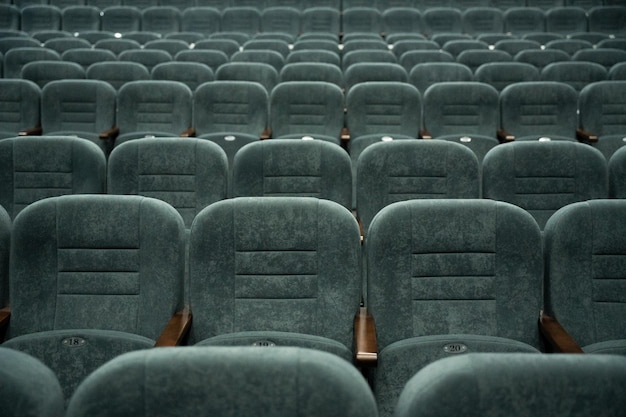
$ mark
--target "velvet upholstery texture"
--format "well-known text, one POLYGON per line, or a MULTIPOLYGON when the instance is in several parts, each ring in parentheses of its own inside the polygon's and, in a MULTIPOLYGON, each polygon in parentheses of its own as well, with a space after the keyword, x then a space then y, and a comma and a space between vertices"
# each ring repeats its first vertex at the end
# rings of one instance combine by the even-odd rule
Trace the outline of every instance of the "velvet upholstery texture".
POLYGON ((577 105, 578 93, 569 84, 546 81, 516 83, 508 86, 502 90, 500 97, 501 127, 509 133, 515 136, 516 140, 537 140, 543 137, 547 137, 553 140, 576 140, 576 130, 578 126, 577 111, 577 105))
POLYGON ((39 87, 31 81, 18 79, 0 79, 0 139, 17 136, 19 132, 30 128, 34 128, 40 125, 40 113, 41 91, 39 87))
POLYGON ((300 196, 313 197, 331 200, 347 208, 352 208, 352 185, 350 179, 351 165, 350 156, 339 146, 324 141, 314 140, 294 140, 276 140, 256 141, 245 146, 236 154, 233 169, 233 193, 235 197, 242 196, 300 196))
POLYGON ((192 117, 192 92, 184 83, 173 81, 133 81, 123 85, 118 92, 117 99, 117 124, 120 130, 120 134, 116 140, 116 145, 128 140, 149 136, 163 136, 167 137, 178 136, 191 127, 192 117))
POLYGON ((555 317, 586 352, 596 352, 626 354, 626 331, 623 325, 623 318, 626 313, 626 285, 624 265, 626 261, 626 220, 624 216, 626 209, 626 200, 593 200, 569 205, 556 212, 548 222, 544 231, 546 267, 545 277, 546 283, 546 310, 555 317))
POLYGON ((626 359, 618 356, 574 355, 479 354, 461 356, 439 361, 422 370, 408 383, 397 405, 395 417, 426 416, 438 417, 463 414, 469 416, 549 415, 558 417, 575 416, 620 415, 626 405, 626 398, 623 394, 623 386, 626 381, 626 359))
POLYGON ((478 351, 534 351, 539 344, 537 318, 542 305, 542 260, 540 230, 530 215, 519 208, 507 203, 473 199, 399 201, 384 208, 375 217, 366 236, 367 290, 366 306, 375 319, 379 353, 379 364, 374 377, 375 390, 381 415, 389 415, 408 376, 429 362, 454 353, 478 351))
POLYGON ((68 194, 96 194, 105 192, 106 161, 103 153, 97 146, 87 140, 70 137, 33 137, 10 138, 0 141, 0 203, 13 218, 27 205, 44 198, 68 194))
POLYGON ((323 82, 285 82, 278 85, 272 91, 270 97, 270 126, 272 130, 272 138, 300 138, 304 136, 310 136, 314 138, 339 143, 340 132, 344 124, 344 98, 343 93, 337 85, 323 82))
POLYGON ((0 206, 0 308, 4 307, 8 302, 9 280, 9 261, 11 232, 12 226, 10 217, 6 210, 0 206))
POLYGON ((623 148, 619 148, 613 155, 609 161, 609 197, 614 198, 626 198, 626 150, 623 148))
POLYGON ((127 142, 116 147, 109 157, 108 166, 108 194, 133 194, 160 199, 172 205, 182 217, 186 227, 190 228, 191 224, 197 213, 210 204, 226 198, 228 183, 228 162, 224 151, 217 145, 206 140, 187 138, 147 138, 127 142))
POLYGON ((67 417, 126 415, 145 417, 157 415, 215 417, 236 415, 242 417, 263 415, 282 416, 377 417, 375 402, 366 381, 353 366, 327 353, 295 348, 256 348, 250 347, 224 348, 189 347, 185 348, 166 348, 126 354, 99 369, 79 388, 68 409, 67 417))
POLYGON ((222 335, 222 340, 248 336, 250 332, 262 332, 255 341, 262 344, 276 342, 268 332, 282 332, 286 345, 301 345, 303 338, 312 346, 324 349, 330 342, 316 343, 320 337, 342 344, 345 358, 350 360, 353 340, 353 318, 358 308, 361 296, 360 257, 360 240, 358 224, 350 212, 335 202, 309 197, 240 197, 219 202, 204 209, 193 222, 190 239, 190 303, 194 315, 189 344, 222 335))
POLYGON ((30 355, 10 349, 0 347, 0 396, 0 414, 5 417, 62 417, 64 409, 63 395, 58 381, 54 373, 41 362, 30 355))
POLYGON ((45 199, 29 206, 14 221, 11 261, 10 294, 12 312, 7 345, 40 357, 58 375, 68 400, 73 389, 88 372, 127 348, 150 347, 158 337, 174 312, 182 307, 185 231, 181 217, 171 206, 159 200, 136 196, 90 195, 72 195, 45 199), (79 363, 90 364, 82 368, 79 363))
POLYGON ((591 84, 581 90, 579 98, 580 116, 580 124, 582 128, 598 137, 598 142, 593 144, 597 148, 604 154, 608 161, 614 152, 626 143, 623 139, 626 135, 626 81, 605 81, 591 84))
POLYGON ((466 147, 456 143, 436 140, 400 140, 402 141, 381 142, 368 146, 361 154, 357 163, 356 201, 358 214, 365 232, 376 213, 384 207, 394 202, 412 199, 457 198, 479 198, 479 175, 478 160, 472 151, 466 147))
POLYGON ((23 66, 30 62, 42 60, 53 60, 60 61, 60 54, 53 50, 39 46, 37 47, 23 47, 13 48, 6 52, 4 59, 4 65, 3 70, 4 74, 4 78, 21 78, 21 70, 23 66))
POLYGON ((599 151, 585 144, 566 141, 543 142, 533 141, 531 142, 515 142, 494 148, 486 156, 483 162, 483 197, 512 203, 521 207, 530 212, 542 229, 550 216, 558 209, 568 204, 584 200, 608 198, 608 173, 606 160, 599 151))

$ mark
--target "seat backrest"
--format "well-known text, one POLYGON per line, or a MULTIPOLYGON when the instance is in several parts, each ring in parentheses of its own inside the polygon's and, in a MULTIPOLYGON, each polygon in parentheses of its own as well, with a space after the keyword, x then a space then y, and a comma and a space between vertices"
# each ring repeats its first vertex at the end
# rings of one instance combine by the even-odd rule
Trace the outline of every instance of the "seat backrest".
POLYGON ((581 7, 571 6, 573 7, 556 7, 546 11, 546 31, 552 33, 557 33, 566 35, 572 33, 588 31, 587 11, 581 7))
POLYGON ((239 32, 247 34, 251 36, 261 31, 261 15, 259 9, 252 7, 245 7, 228 7, 223 10, 221 18, 221 30, 225 32, 239 32))
POLYGON ((626 405, 620 388, 626 381, 626 359, 616 355, 538 355, 519 353, 476 353, 468 355, 460 355, 434 363, 423 369, 408 382, 398 402, 395 415, 399 417, 418 416, 424 415, 422 410, 428 410, 428 415, 439 417, 454 415, 473 408, 480 415, 488 414, 495 415, 536 415, 542 413, 557 417, 575 416, 590 417, 602 413, 608 415, 617 413, 626 405), (554 397, 561 400, 555 403, 554 397))
POLYGON ((340 28, 341 16, 338 8, 330 7, 311 7, 304 10, 302 14, 302 33, 313 32, 323 32, 337 34, 340 32, 340 28))
POLYGON ((75 5, 73 6, 68 6, 62 9, 62 29, 69 32, 73 33, 87 31, 99 31, 101 28, 101 21, 100 10, 98 7, 85 5, 75 5))
POLYGON ((331 339, 350 349, 353 338, 353 321, 361 295, 359 226, 350 211, 332 201, 307 197, 241 197, 221 201, 206 208, 197 216, 192 226, 190 238, 190 302, 194 320, 190 333, 190 344, 210 337, 237 332, 293 332, 331 339))
POLYGON ((533 7, 513 7, 504 11, 504 32, 508 32, 519 35, 526 33, 541 32, 545 32, 545 16, 544 11, 539 8, 533 7))
POLYGON ((358 214, 365 232, 375 215, 384 207, 394 202, 412 199, 471 198, 479 198, 479 175, 478 160, 472 151, 463 145, 451 142, 435 140, 399 140, 401 141, 381 142, 368 146, 361 154, 357 163, 356 201, 358 214))
POLYGON ((399 6, 382 10, 383 29, 387 36, 396 33, 423 33, 423 25, 422 16, 418 9, 408 6, 399 6))
POLYGON ((8 303, 9 291, 9 260, 10 250, 11 228, 11 219, 7 211, 0 205, 0 308, 4 308, 8 303))
POLYGON ((383 27, 382 20, 382 16, 379 10, 373 7, 351 7, 343 10, 342 21, 342 30, 346 33, 364 32, 381 33, 383 27))
POLYGON ((495 49, 500 50, 507 52, 512 56, 514 56, 521 51, 525 50, 536 49, 541 49, 541 44, 535 40, 514 38, 512 39, 503 39, 496 42, 494 46, 495 49))
POLYGON ((56 51, 60 54, 68 50, 79 48, 90 48, 91 46, 90 42, 84 39, 79 38, 77 37, 68 36, 64 37, 55 37, 44 41, 43 46, 56 51))
POLYGON ((342 70, 336 65, 318 62, 298 62, 288 64, 283 67, 280 73, 280 82, 293 81, 318 81, 329 82, 337 85, 343 88, 344 82, 342 70))
POLYGON ((235 154, 233 170, 233 196, 304 196, 321 198, 333 201, 351 209, 352 201, 351 166, 350 157, 343 149, 334 144, 319 140, 279 140, 259 141, 246 145, 235 154))
POLYGON ((172 61, 172 56, 166 51, 154 49, 130 49, 132 50, 122 51, 118 56, 119 61, 127 61, 139 63, 145 66, 149 72, 158 64, 172 61))
POLYGON ((48 30, 57 30, 61 29, 62 15, 61 10, 57 7, 46 4, 41 4, 37 5, 32 5, 24 7, 21 11, 21 30, 32 34, 36 32, 48 30))
POLYGON ((593 48, 593 44, 588 41, 580 39, 557 39, 549 42, 545 45, 547 49, 555 49, 562 50, 572 55, 579 50, 584 49, 593 48))
POLYGON ((141 11, 138 7, 117 5, 115 6, 111 6, 104 9, 101 19, 102 30, 117 33, 126 33, 141 30, 141 11))
POLYGON ((626 34, 626 30, 623 23, 626 18, 626 8, 622 2, 620 5, 608 5, 601 7, 594 7, 588 11, 589 27, 589 31, 605 33, 613 35, 617 37, 621 37, 626 34))
POLYGON ((358 84, 376 82, 390 82, 407 83, 408 79, 408 74, 404 67, 396 63, 380 62, 361 62, 350 65, 344 72, 345 87, 347 91, 358 84))
POLYGON ((228 164, 224 151, 217 145, 211 142, 199 139, 157 138, 147 138, 126 142, 115 148, 108 159, 108 194, 124 194, 141 195, 162 200, 173 206, 183 218, 186 228, 190 228, 191 224, 197 213, 207 206, 226 197, 228 164))
POLYGON ((462 33, 462 15, 460 9, 445 7, 430 7, 421 13, 426 33, 432 34, 439 33, 462 33))
POLYGON ((182 62, 194 62, 203 64, 207 66, 212 70, 214 74, 221 65, 225 64, 229 61, 229 57, 223 51, 216 50, 189 49, 178 52, 174 57, 175 61, 182 62))
POLYGON ((119 89, 117 97, 117 125, 120 130, 120 135, 115 144, 123 142, 128 137, 121 137, 125 134, 136 137, 140 137, 145 135, 178 136, 191 126, 192 118, 192 91, 183 83, 175 81, 150 80, 152 81, 133 81, 125 84, 119 89))
POLYGON ((491 62, 506 62, 513 61, 513 57, 507 52, 499 50, 485 50, 477 49, 479 50, 470 49, 460 53, 457 58, 457 62, 468 66, 473 74, 477 68, 484 64, 491 62))
POLYGON ((104 81, 92 80, 57 80, 49 83, 42 89, 42 126, 44 134, 63 135, 79 135, 83 133, 90 133, 92 137, 99 133, 112 128, 115 124, 116 91, 113 87, 104 81))
POLYGON ((50 369, 40 361, 25 353, 8 348, 0 347, 0 377, 4 383, 0 394, 0 399, 2 406, 3 415, 7 417, 31 416, 50 417, 57 417, 64 414, 64 407, 63 394, 58 379, 50 369))
POLYGON ((113 330, 137 334, 155 340, 177 308, 182 307, 182 284, 184 268, 184 226, 181 218, 173 208, 162 201, 136 196, 84 195, 56 197, 41 200, 25 209, 14 221, 12 248, 11 291, 11 337, 45 331, 67 329, 90 329, 113 330))
POLYGON ((398 62, 404 67, 407 72, 409 72, 418 64, 434 62, 455 62, 454 57, 450 53, 439 50, 411 50, 403 53, 398 62))
POLYGON ((42 60, 51 61, 60 61, 61 59, 59 54, 55 51, 50 49, 39 47, 18 47, 7 51, 4 57, 4 65, 3 69, 4 73, 4 78, 21 78, 21 71, 24 66, 29 63, 42 60))
POLYGON ((366 240, 367 282, 367 306, 376 321, 377 336, 379 352, 394 342, 420 336, 467 334, 508 338, 535 346, 539 346, 539 333, 537 327, 537 315, 542 305, 542 268, 541 235, 536 223, 529 214, 511 204, 481 199, 457 200, 416 200, 399 202, 386 207, 372 220, 366 240))
POLYGON ((294 37, 299 35, 301 28, 301 13, 299 9, 294 7, 285 7, 275 6, 273 7, 269 7, 262 11, 261 20, 261 27, 264 32, 283 33, 288 34, 294 37))
POLYGON ((538 81, 540 77, 539 70, 531 64, 516 62, 494 62, 484 64, 478 67, 475 72, 475 81, 486 83, 491 85, 497 90, 501 92, 506 87, 511 84, 522 82, 538 81))
POLYGON ((609 172, 609 197, 614 198, 626 198, 626 147, 623 146, 616 150, 609 160, 608 166, 609 172))
POLYGON ((580 91, 589 84, 606 80, 608 76, 606 68, 600 64, 589 62, 573 61, 565 62, 556 62, 548 65, 543 68, 540 75, 542 81, 550 81, 563 82, 569 84, 578 91, 580 91))
POLYGON ((86 78, 86 73, 83 67, 76 63, 65 61, 48 61, 44 60, 27 63, 23 66, 21 72, 21 78, 35 82, 42 90, 49 82, 57 80, 78 80, 86 78))
POLYGON ((164 35, 175 32, 179 32, 181 28, 182 15, 180 10, 178 8, 171 6, 155 6, 153 7, 148 7, 142 11, 142 30, 154 32, 164 35))
POLYGON ((304 349, 288 348, 253 349, 249 348, 190 347, 182 350, 165 348, 127 354, 106 365, 81 386, 68 408, 68 417, 83 417, 99 410, 112 414, 139 415, 145 412, 149 415, 164 414, 172 416, 194 415, 200 417, 226 417, 235 409, 240 417, 255 417, 261 409, 271 415, 298 415, 305 417, 336 414, 348 417, 377 417, 376 404, 365 380, 352 365, 327 353, 304 349), (157 382, 166 375, 172 383, 164 396, 163 385, 157 382))
POLYGON ((409 77, 408 81, 417 88, 422 94, 432 85, 436 83, 454 81, 470 81, 474 78, 471 69, 466 65, 454 62, 435 62, 431 63, 424 63, 415 65, 409 73, 409 77))
POLYGON ((82 66, 85 71, 86 72, 90 65, 101 62, 117 61, 117 55, 111 51, 104 49, 98 49, 89 47, 91 48, 83 48, 73 49, 63 52, 61 56, 62 60, 67 61, 74 62, 82 66))
POLYGON ((289 82, 281 83, 272 90, 270 97, 270 125, 273 137, 279 137, 289 135, 308 135, 313 136, 322 135, 338 139, 344 124, 344 95, 340 88, 333 84, 322 82, 306 82, 289 82))
POLYGON ((597 63, 603 65, 609 69, 616 64, 626 61, 626 51, 621 49, 611 48, 596 48, 594 49, 586 49, 578 51, 572 56, 572 60, 577 61, 588 61, 597 63))
POLYGON ((281 70, 285 63, 285 58, 281 53, 271 50, 266 49, 262 50, 249 49, 236 52, 231 56, 231 62, 241 62, 248 63, 252 62, 259 63, 264 63, 270 65, 275 68, 278 73, 281 70))
POLYGON ((132 81, 149 80, 151 79, 150 73, 144 65, 134 62, 107 61, 92 64, 87 70, 86 74, 88 79, 105 81, 118 90, 125 84, 132 81))
POLYGON ((34 128, 40 125, 40 114, 41 90, 36 84, 28 80, 16 79, 0 79, 0 138, 16 136, 21 131, 25 129, 34 128))
POLYGON ((540 70, 551 63, 560 62, 570 62, 570 57, 567 52, 553 49, 542 49, 538 50, 526 50, 518 52, 513 59, 518 62, 524 62, 532 64, 540 70))
POLYGON ((95 145, 87 140, 70 137, 20 137, 0 140, 0 156, 1 160, 0 203, 13 218, 28 205, 43 198, 68 194, 96 194, 105 192, 105 158, 103 152, 95 145))
POLYGON ((514 83, 501 91, 500 98, 501 127, 517 138, 536 140, 543 137, 554 139, 562 139, 575 140, 578 123, 577 107, 578 94, 575 89, 566 83, 544 81, 514 83))
POLYGON ((96 49, 105 49, 110 51, 118 55, 124 51, 129 50, 141 49, 141 44, 137 41, 132 39, 124 38, 107 38, 105 39, 101 39, 95 42, 94 47, 96 49))
POLYGON ((182 11, 181 26, 181 31, 186 32, 194 32, 203 34, 205 36, 219 31, 220 27, 220 20, 221 18, 220 11, 212 7, 205 7, 200 6, 196 7, 188 7, 182 11))
POLYGON ((3 29, 10 30, 19 30, 20 26, 21 16, 20 11, 15 5, 9 4, 4 4, 0 5, 0 24, 3 29))
POLYGON ((504 19, 502 11, 500 9, 493 7, 486 7, 469 7, 462 12, 462 18, 463 32, 471 34, 475 36, 479 34, 488 33, 502 33, 504 30, 504 19))
MULTIPOLYGON (((626 310, 626 304, 623 297, 625 285, 623 263, 626 258, 626 222, 623 214, 626 207, 626 201, 621 199, 579 202, 563 208, 555 213, 546 225, 544 233, 546 265, 546 311, 555 317, 584 350, 611 352, 611 341, 626 339, 626 330, 621 324, 621 318, 626 310), (604 342, 603 349, 592 349, 590 345, 604 342)), ((622 348, 617 351, 623 354, 624 350, 622 342, 622 348)))
POLYGON ((213 70, 203 63, 193 62, 171 61, 158 64, 152 69, 151 74, 153 80, 160 80, 179 81, 187 85, 194 92, 198 86, 214 80, 214 75, 213 70))
POLYGON ((255 82, 260 84, 265 88, 267 92, 271 92, 278 83, 279 78, 278 71, 272 66, 266 63, 254 62, 230 62, 219 67, 215 74, 216 80, 223 81, 240 81, 255 82))
POLYGON ((555 141, 547 142, 531 141, 529 142, 515 142, 494 148, 487 154, 483 162, 483 197, 512 203, 518 205, 532 214, 542 229, 552 214, 563 206, 579 201, 608 198, 608 182, 607 163, 603 155, 597 150, 585 144, 567 141, 555 141))

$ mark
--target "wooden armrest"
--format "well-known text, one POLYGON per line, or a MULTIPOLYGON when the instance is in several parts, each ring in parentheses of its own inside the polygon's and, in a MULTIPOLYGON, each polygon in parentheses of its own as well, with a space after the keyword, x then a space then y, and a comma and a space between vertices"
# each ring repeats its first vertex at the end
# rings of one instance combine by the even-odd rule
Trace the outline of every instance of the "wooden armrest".
POLYGON ((356 360, 357 364, 365 366, 376 366, 377 362, 377 342, 374 318, 368 313, 366 307, 360 307, 359 312, 355 315, 354 322, 354 331, 356 351, 356 360))
POLYGON ((181 345, 188 333, 192 320, 192 315, 188 308, 184 308, 184 309, 176 313, 170 320, 161 334, 154 347, 160 347, 177 346, 181 345))
POLYGON ((515 140, 515 136, 512 134, 503 129, 499 129, 497 132, 497 136, 499 141, 502 142, 510 142, 515 140))
POLYGON ((272 132, 270 128, 266 128, 261 134, 260 139, 263 140, 270 139, 272 135, 272 132))
POLYGON ((107 140, 116 138, 119 134, 119 129, 118 127, 114 127, 110 129, 105 131, 104 131, 99 134, 99 138, 102 140, 107 140))
POLYGON ((576 136, 579 141, 588 143, 591 142, 597 142, 598 140, 598 136, 594 134, 583 129, 577 129, 576 132, 576 136))
POLYGON ((36 126, 38 127, 34 127, 23 130, 19 132, 18 131, 18 136, 27 136, 40 135, 44 132, 41 126, 36 126))
POLYGON ((195 137, 196 133, 196 132, 195 128, 191 127, 190 127, 180 134, 180 137, 184 137, 186 138, 191 137, 195 137))
POLYGON ((425 129, 421 129, 419 132, 419 136, 421 139, 425 139, 430 140, 428 139, 433 139, 432 135, 425 129))
POLYGON ((348 142, 350 139, 350 132, 348 128, 347 127, 343 127, 341 131, 340 138, 342 142, 348 142))
POLYGON ((0 309, 0 343, 4 342, 8 328, 10 320, 11 311, 9 306, 0 309))
POLYGON ((540 331, 548 345, 552 350, 553 352, 562 353, 584 353, 578 343, 573 339, 556 319, 542 312, 541 311, 539 322, 540 331))

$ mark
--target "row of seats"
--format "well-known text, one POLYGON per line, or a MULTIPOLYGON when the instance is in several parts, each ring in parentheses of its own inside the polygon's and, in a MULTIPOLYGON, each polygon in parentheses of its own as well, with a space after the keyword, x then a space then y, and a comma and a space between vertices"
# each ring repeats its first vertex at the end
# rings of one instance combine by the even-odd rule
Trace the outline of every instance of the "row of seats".
MULTIPOLYGON (((326 353, 294 348, 275 348, 263 350, 252 348, 173 348, 129 353, 111 361, 87 379, 72 398, 66 416, 85 417, 98 413, 137 415, 143 411, 148 415, 219 417, 231 416, 234 407, 239 417, 257 416, 260 408, 274 415, 298 414, 303 417, 326 415, 341 415, 345 417, 378 417, 374 399, 362 376, 351 366, 326 353)), ((398 417, 432 416, 441 417, 461 414, 469 409, 482 414, 490 412, 501 416, 514 410, 518 415, 535 415, 548 410, 553 417, 616 415, 624 408, 622 390, 626 370, 626 358, 614 355, 593 356, 478 353, 438 361, 415 375, 405 387, 396 407, 398 417)), ((0 391, 0 399, 10 405, 5 408, 5 417, 32 415, 42 417, 58 417, 64 414, 59 384, 49 368, 30 356, 19 352, 0 348, 3 378, 13 389, 0 391)))
POLYGON ((555 210, 573 202, 601 198, 625 198, 624 163, 626 152, 623 147, 607 162, 599 152, 588 145, 566 141, 556 142, 518 142, 497 146, 488 152, 481 167, 472 151, 458 143, 440 140, 404 140, 377 143, 366 147, 354 161, 338 146, 322 141, 278 140, 255 141, 244 146, 236 154, 230 167, 225 151, 210 141, 197 139, 151 138, 128 141, 114 149, 107 163, 102 152, 83 138, 53 137, 10 138, 1 140, 3 177, 1 203, 13 218, 29 204, 49 196, 92 193, 139 194, 162 199, 177 209, 189 228, 199 212, 208 205, 231 196, 309 196, 331 200, 348 209, 355 208, 364 235, 379 210, 394 202, 412 199, 451 198, 488 198, 516 204, 531 213, 542 229, 555 210))
MULTIPOLYGON (((259 408, 273 415, 297 414, 303 417, 316 416, 320 413, 350 417, 378 417, 374 399, 362 376, 349 365, 325 353, 293 348, 277 348, 262 350, 251 348, 171 348, 125 354, 105 365, 86 380, 72 398, 66 416, 85 417, 99 413, 137 415, 144 410, 149 415, 166 413, 170 416, 226 417, 231 415, 234 407, 240 417, 257 416, 259 408), (165 379, 169 382, 165 387, 161 384, 165 379), (237 397, 236 407, 231 401, 237 397)), ((626 359, 615 355, 604 356, 503 354, 477 353, 438 361, 415 375, 405 387, 396 407, 396 416, 401 417, 458 415, 470 409, 482 414, 489 412, 504 415, 513 409, 519 415, 534 415, 548 410, 553 417, 616 415, 623 409, 622 387, 626 370, 626 359)), ((59 417, 63 412, 58 381, 44 364, 21 352, 0 348, 0 362, 3 366, 3 379, 16 388, 0 392, 0 398, 10 405, 4 411, 6 417, 33 415, 41 417, 59 417)))
POLYGON ((126 83, 117 91, 106 82, 93 80, 59 80, 50 82, 41 90, 31 81, 2 79, 0 83, 2 95, 1 137, 38 134, 51 135, 75 135, 94 141, 108 154, 113 147, 131 139, 146 137, 194 136, 217 141, 226 148, 230 161, 242 145, 263 138, 308 138, 325 140, 336 144, 347 143, 355 162, 364 147, 380 140, 415 138, 437 138, 459 141, 471 148, 481 163, 487 151, 502 141, 566 140, 590 143, 601 151, 607 159, 624 144, 626 104, 626 81, 607 81, 592 83, 579 92, 565 83, 543 81, 514 83, 499 92, 488 84, 473 82, 451 82, 435 83, 422 94, 411 84, 394 82, 371 82, 355 84, 345 95, 337 85, 329 83, 296 81, 279 83, 269 94, 261 84, 244 81, 217 81, 204 83, 193 92, 183 83, 172 81, 137 81, 126 83))
POLYGON ((588 10, 578 7, 555 7, 545 11, 539 8, 519 7, 503 10, 493 7, 471 7, 463 10, 447 7, 430 8, 422 12, 418 8, 396 7, 381 11, 373 7, 352 7, 341 11, 327 7, 315 7, 303 10, 287 7, 275 7, 262 10, 251 7, 232 7, 220 11, 214 8, 194 7, 181 11, 174 7, 150 7, 143 10, 127 6, 112 6, 101 10, 93 6, 76 6, 63 9, 48 5, 30 6, 21 10, 13 6, 2 5, 3 29, 21 30, 31 34, 39 31, 62 30, 70 32, 103 31, 121 34, 136 31, 149 31, 162 35, 179 32, 198 32, 206 35, 220 31, 242 32, 251 35, 261 32, 283 32, 295 36, 302 32, 359 33, 395 33, 400 32, 432 34, 437 33, 508 33, 519 34, 545 31, 565 34, 580 32, 600 32, 617 36, 626 34, 623 23, 626 13, 626 6, 598 6, 588 10))
POLYGON ((61 8, 72 6, 87 5, 102 8, 122 5, 136 7, 142 9, 149 7, 162 6, 176 7, 182 10, 191 7, 199 6, 204 7, 213 7, 221 10, 228 7, 252 7, 263 9, 270 7, 292 7, 298 9, 304 9, 312 7, 333 7, 339 9, 346 9, 352 7, 376 7, 382 10, 394 7, 412 7, 424 10, 433 7, 455 7, 461 9, 469 7, 498 7, 505 9, 512 7, 537 7, 545 9, 566 6, 574 6, 588 8, 603 6, 622 5, 621 0, 3 0, 3 4, 13 4, 20 8, 34 5, 49 4, 61 8))
POLYGON ((1 311, 0 322, 11 325, 4 346, 34 355, 54 370, 68 400, 84 378, 108 360, 128 351, 184 344, 200 346, 292 346, 322 350, 364 367, 378 364, 368 372, 381 414, 389 417, 406 382, 421 368, 439 359, 465 352, 522 352, 530 354, 548 351, 625 354, 626 333, 622 324, 624 292, 623 276, 626 200, 594 200, 570 204, 556 212, 543 231, 527 212, 509 203, 475 199, 457 200, 439 199, 402 201, 383 208, 373 221, 364 248, 366 296, 363 300, 362 263, 358 224, 350 212, 334 202, 308 197, 256 197, 228 199, 209 205, 198 214, 189 231, 188 306, 183 304, 186 235, 183 220, 171 206, 159 200, 141 196, 73 195, 43 199, 28 206, 13 220, 11 235, 10 307, 1 311))

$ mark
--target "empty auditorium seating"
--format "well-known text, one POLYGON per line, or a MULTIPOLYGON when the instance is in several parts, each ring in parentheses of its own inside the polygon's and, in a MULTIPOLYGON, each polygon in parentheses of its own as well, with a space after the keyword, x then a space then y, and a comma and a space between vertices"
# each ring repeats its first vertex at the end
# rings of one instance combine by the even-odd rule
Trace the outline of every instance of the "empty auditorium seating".
POLYGON ((117 96, 117 115, 116 122, 119 133, 115 141, 116 145, 128 140, 149 136, 164 137, 180 136, 189 130, 192 122, 192 91, 183 83, 175 81, 149 80, 151 81, 130 81, 119 88, 117 96))
POLYGON ((40 129, 41 97, 41 90, 36 84, 28 80, 16 79, 0 79, 0 138, 5 138, 17 136, 21 132, 34 131, 40 129))
POLYGON ((58 379, 50 369, 40 361, 27 354, 11 349, 0 347, 0 377, 3 382, 0 392, 0 401, 2 401, 2 411, 4 416, 9 417, 29 416, 56 417, 63 415, 64 411, 64 405, 63 394, 58 379))
POLYGON ((556 417, 564 417, 572 415, 591 417, 600 413, 613 414, 623 407, 623 398, 619 387, 623 384, 626 366, 626 360, 620 356, 572 355, 485 354, 462 355, 437 362, 413 377, 404 390, 398 402, 395 415, 399 417, 410 417, 425 416, 440 417, 458 414, 468 409, 476 410, 477 414, 510 415, 533 415, 544 412, 556 417))
POLYGON ((52 81, 61 80, 77 80, 84 79, 86 75, 84 68, 77 63, 65 61, 52 61, 42 60, 26 63, 21 70, 21 78, 35 82, 41 88, 43 88, 52 81))
POLYGON ((98 49, 89 47, 91 48, 83 48, 73 49, 63 52, 61 56, 62 60, 67 61, 74 62, 82 66, 86 73, 89 66, 93 64, 108 61, 116 61, 117 59, 116 54, 111 51, 104 49, 98 49))
POLYGON ((84 377, 108 360, 124 352, 152 347, 177 310, 182 307, 182 287, 184 267, 184 227, 182 219, 172 207, 158 200, 135 196, 90 195, 57 197, 41 200, 26 208, 15 220, 13 226, 11 288, 11 318, 10 337, 3 345, 35 356, 51 368, 58 377, 67 400, 84 377))
POLYGON ((624 140, 626 129, 624 122, 624 116, 626 112, 626 81, 605 81, 591 84, 581 90, 579 97, 580 121, 581 130, 578 135, 583 141, 590 142, 609 160, 612 154, 626 143, 624 140))
POLYGON ((378 355, 377 366, 373 376, 373 387, 381 416, 390 416, 404 384, 421 368, 435 360, 466 352, 538 352, 539 340, 537 317, 542 305, 542 269, 541 234, 536 223, 528 213, 510 204, 486 200, 418 200, 399 202, 382 209, 372 222, 366 239, 367 281, 367 307, 375 322, 378 355))
POLYGON ((149 80, 151 79, 150 73, 145 66, 139 63, 127 61, 128 62, 116 61, 103 61, 91 65, 87 70, 86 75, 88 79, 104 81, 108 83, 118 90, 125 84, 132 81, 149 80))
POLYGON ((379 142, 368 146, 361 154, 357 162, 356 197, 357 212, 365 233, 375 215, 384 207, 394 202, 411 199, 456 198, 479 198, 479 171, 478 160, 472 151, 465 146, 452 142, 436 140, 399 140, 401 141, 379 142))
POLYGON ((475 80, 484 83, 490 84, 500 92, 510 85, 521 82, 526 82, 539 81, 540 77, 540 73, 537 68, 530 64, 518 62, 494 62, 484 64, 477 68, 474 75, 475 80))
POLYGON ((233 196, 297 196, 315 197, 333 201, 349 209, 352 205, 351 160, 344 150, 334 144, 317 140, 265 140, 248 144, 239 150, 235 156, 233 170, 233 196))
POLYGON ((553 63, 546 66, 541 70, 540 78, 544 81, 548 81, 563 82, 570 85, 578 91, 582 90, 586 86, 592 83, 606 80, 608 76, 607 71, 602 65, 593 62, 573 61, 566 61, 553 63))
POLYGON ((548 345, 556 351, 596 353, 626 353, 626 334, 619 318, 624 307, 621 265, 625 255, 624 232, 626 226, 624 212, 626 201, 620 199, 587 201, 569 205, 557 211, 547 223, 544 232, 546 263, 545 275, 546 285, 546 310, 549 320, 544 316, 542 322, 548 330, 555 319, 562 326, 561 333, 546 332, 548 345))
POLYGON ((341 87, 344 87, 344 75, 339 66, 333 64, 318 62, 298 62, 287 64, 281 69, 279 82, 296 81, 319 81, 332 83, 341 87))
POLYGON ((353 366, 326 353, 294 348, 212 348, 162 349, 126 354, 105 366, 82 385, 69 405, 67 417, 85 417, 95 412, 134 415, 144 412, 148 414, 165 414, 173 417, 192 414, 199 417, 225 417, 235 411, 241 417, 254 417, 262 410, 270 415, 298 415, 304 417, 337 414, 347 417, 377 417, 376 405, 365 380, 353 366))
POLYGON ((608 198, 608 177, 606 160, 600 152, 585 144, 567 141, 557 141, 541 142, 537 141, 517 142, 497 146, 488 152, 483 161, 483 197, 513 203, 529 211, 542 229, 552 214, 563 206, 579 201, 608 198))
POLYGON ((226 198, 228 179, 228 162, 224 151, 217 145, 206 140, 187 138, 146 138, 126 142, 116 147, 109 157, 108 164, 108 178, 107 185, 109 194, 131 194, 160 199, 168 203, 178 211, 184 221, 186 228, 190 228, 191 224, 197 213, 210 204, 226 198))
POLYGON ((353 321, 361 296, 360 257, 360 241, 358 224, 350 212, 335 202, 308 197, 241 197, 221 201, 211 205, 199 213, 192 226, 190 240, 190 305, 194 316, 189 336, 189 344, 212 345, 265 346, 269 345, 309 347, 334 353, 351 362, 352 357, 353 321))
POLYGON ((60 56, 57 52, 50 49, 39 47, 20 47, 16 48, 13 48, 6 52, 4 58, 4 67, 3 65, 4 78, 21 78, 21 71, 24 65, 36 61, 60 61, 60 56))
POLYGON ((194 92, 198 86, 204 83, 209 82, 214 80, 214 75, 213 70, 203 63, 193 62, 171 61, 158 64, 152 68, 151 74, 152 80, 161 80, 178 81, 184 83, 194 92))
POLYGON ((259 62, 230 62, 219 67, 215 74, 215 79, 222 81, 242 81, 255 82, 261 84, 270 93, 278 83, 279 79, 279 73, 274 67, 268 64, 259 62))

